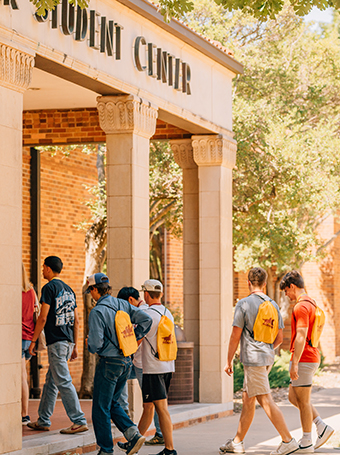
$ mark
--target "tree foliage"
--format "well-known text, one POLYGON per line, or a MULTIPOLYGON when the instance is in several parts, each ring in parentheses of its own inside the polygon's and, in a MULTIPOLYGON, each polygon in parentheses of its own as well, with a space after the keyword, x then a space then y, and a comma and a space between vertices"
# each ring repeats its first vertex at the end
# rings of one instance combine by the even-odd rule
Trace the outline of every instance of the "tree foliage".
MULTIPOLYGON (((283 10, 285 2, 281 0, 215 0, 216 5, 222 5, 228 12, 237 11, 241 11, 249 14, 258 19, 263 21, 269 19, 274 19, 283 10)), ((160 11, 165 21, 168 22, 173 18, 182 18, 185 14, 194 10, 194 3, 190 0, 159 0, 157 3, 160 11)), ((297 16, 304 16, 308 14, 314 6, 322 10, 329 8, 334 8, 340 11, 340 0, 287 0, 289 4, 297 16)), ((36 6, 38 15, 45 15, 46 11, 53 10, 62 0, 29 0, 36 6)), ((84 8, 89 6, 90 0, 68 0, 70 4, 84 8)))
POLYGON ((256 264, 267 268, 275 268, 278 275, 293 267, 299 268, 302 263, 315 257, 315 253, 324 241, 318 234, 318 226, 327 216, 336 212, 340 205, 340 156, 338 152, 340 145, 339 132, 340 110, 340 71, 339 21, 336 15, 333 24, 317 32, 295 15, 291 8, 286 7, 276 19, 262 23, 248 15, 237 13, 228 18, 226 12, 209 0, 197 0, 195 11, 187 16, 190 25, 233 50, 236 58, 244 64, 244 74, 237 77, 234 82, 233 104, 235 137, 238 143, 237 164, 234 174, 233 191, 235 264, 236 270, 245 270, 256 264))

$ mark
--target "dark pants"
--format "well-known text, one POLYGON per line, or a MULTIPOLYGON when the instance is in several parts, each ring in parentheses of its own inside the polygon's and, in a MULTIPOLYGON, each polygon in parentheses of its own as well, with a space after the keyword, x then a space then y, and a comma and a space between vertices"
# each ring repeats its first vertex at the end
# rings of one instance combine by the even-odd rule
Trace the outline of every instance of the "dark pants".
POLYGON ((119 431, 123 433, 127 440, 131 440, 138 432, 137 426, 132 422, 118 402, 119 397, 129 375, 132 363, 130 358, 120 358, 100 358, 96 368, 94 383, 93 396, 92 419, 97 442, 98 446, 106 452, 113 453, 113 442, 111 428, 111 419, 117 427, 119 431))

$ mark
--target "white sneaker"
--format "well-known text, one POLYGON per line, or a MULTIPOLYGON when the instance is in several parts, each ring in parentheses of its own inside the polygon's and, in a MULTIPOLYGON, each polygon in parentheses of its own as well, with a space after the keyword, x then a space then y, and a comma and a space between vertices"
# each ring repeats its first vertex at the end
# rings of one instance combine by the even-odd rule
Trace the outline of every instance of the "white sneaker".
POLYGON ((295 452, 299 449, 299 445, 298 444, 294 438, 293 437, 291 441, 287 443, 281 442, 279 446, 278 446, 276 450, 271 452, 270 455, 288 455, 295 452))
POLYGON ((239 443, 234 443, 233 439, 228 439, 224 445, 223 445, 219 448, 220 452, 220 454, 229 453, 238 453, 242 454, 246 452, 245 451, 243 440, 239 443))
POLYGON ((299 454, 306 453, 314 453, 314 447, 311 440, 305 440, 301 439, 298 443, 299 444, 299 448, 295 453, 299 454))
POLYGON ((326 425, 326 426, 321 434, 319 435, 318 436, 317 440, 314 446, 314 450, 318 449, 319 448, 328 441, 329 438, 331 437, 335 430, 331 427, 328 425, 326 425))

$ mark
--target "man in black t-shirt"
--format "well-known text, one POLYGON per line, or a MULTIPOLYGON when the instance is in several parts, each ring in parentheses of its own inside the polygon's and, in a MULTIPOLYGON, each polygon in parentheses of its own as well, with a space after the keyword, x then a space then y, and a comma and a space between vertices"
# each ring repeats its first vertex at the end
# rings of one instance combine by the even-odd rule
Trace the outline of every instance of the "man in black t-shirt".
POLYGON ((38 420, 27 425, 34 430, 48 431, 51 424, 50 417, 52 416, 59 389, 62 401, 67 414, 73 424, 69 428, 59 431, 64 434, 74 434, 88 430, 86 419, 81 409, 78 397, 69 371, 67 362, 69 359, 74 360, 78 357, 77 344, 79 325, 75 294, 72 289, 59 278, 63 265, 61 259, 55 256, 50 256, 45 259, 43 267, 43 277, 49 281, 42 289, 40 302, 42 306, 40 315, 37 321, 29 351, 31 355, 35 355, 35 346, 41 332, 44 328, 48 353, 49 366, 38 411, 39 416, 38 420))

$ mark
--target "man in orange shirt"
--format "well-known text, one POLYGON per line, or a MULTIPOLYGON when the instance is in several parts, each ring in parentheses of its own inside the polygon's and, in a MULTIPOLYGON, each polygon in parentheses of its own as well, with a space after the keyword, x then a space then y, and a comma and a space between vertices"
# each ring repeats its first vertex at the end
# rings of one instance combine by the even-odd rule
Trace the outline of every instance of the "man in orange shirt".
POLYGON ((301 275, 296 271, 291 271, 284 276, 280 284, 280 288, 292 301, 296 301, 292 314, 291 323, 291 339, 290 350, 292 353, 290 365, 290 373, 291 383, 289 389, 289 401, 299 409, 303 434, 302 438, 299 442, 299 450, 295 453, 312 453, 326 442, 335 431, 322 420, 314 406, 311 403, 311 389, 313 377, 319 366, 320 362, 320 354, 318 348, 312 346, 311 339, 311 335, 315 318, 316 303, 306 294, 304 287, 304 281, 301 275), (311 439, 312 421, 316 424, 318 437, 314 447, 311 439))

